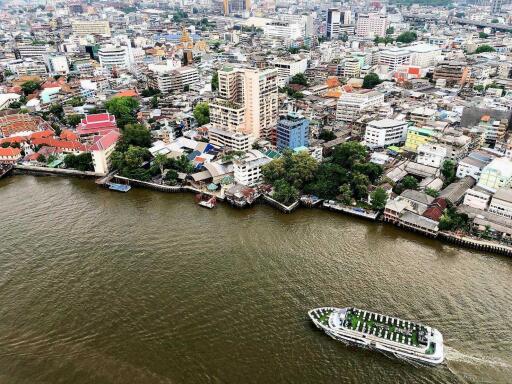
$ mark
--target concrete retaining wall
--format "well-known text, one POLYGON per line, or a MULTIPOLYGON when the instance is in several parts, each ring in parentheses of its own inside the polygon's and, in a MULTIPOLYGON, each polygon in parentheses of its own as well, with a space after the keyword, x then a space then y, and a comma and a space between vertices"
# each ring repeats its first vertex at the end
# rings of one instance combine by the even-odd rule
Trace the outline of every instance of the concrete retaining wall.
POLYGON ((21 165, 15 165, 14 169, 19 172, 24 173, 40 174, 59 175, 75 176, 90 177, 100 177, 105 175, 99 174, 94 172, 86 171, 81 171, 70 169, 53 168, 33 166, 21 165))

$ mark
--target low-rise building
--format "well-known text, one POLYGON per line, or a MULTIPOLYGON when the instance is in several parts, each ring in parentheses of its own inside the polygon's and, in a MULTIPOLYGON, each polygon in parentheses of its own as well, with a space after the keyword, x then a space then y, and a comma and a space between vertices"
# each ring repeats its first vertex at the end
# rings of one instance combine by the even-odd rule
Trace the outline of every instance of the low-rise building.
POLYGON ((436 141, 435 132, 431 129, 425 128, 421 128, 410 126, 408 129, 406 138, 405 147, 408 151, 417 152, 418 147, 423 144, 428 144, 436 141))
POLYGON ((221 147, 226 147, 232 149, 241 151, 245 151, 249 150, 250 146, 251 140, 249 136, 240 132, 224 130, 219 128, 211 127, 208 131, 209 138, 209 142, 214 145, 221 147))
POLYGON ((512 187, 512 160, 504 157, 502 158, 497 158, 491 161, 488 165, 483 168, 478 184, 481 187, 492 192, 496 192, 500 188, 512 187))
POLYGON ((344 92, 338 100, 336 114, 336 120, 350 122, 355 121, 365 111, 379 107, 384 103, 384 94, 377 91, 367 91, 363 92, 344 92))
POLYGON ((379 120, 374 120, 369 122, 366 127, 364 139, 366 145, 371 148, 387 147, 387 146, 404 143, 406 139, 408 123, 406 121, 389 119, 383 119, 379 120))
POLYGON ((261 182, 261 167, 272 160, 266 156, 261 152, 257 150, 249 150, 244 156, 234 161, 234 177, 236 182, 248 186, 253 186, 261 182))
POLYGON ((499 188, 496 192, 492 198, 491 202, 488 209, 489 212, 511 219, 512 219, 512 188, 499 188))
POLYGON ((477 187, 465 191, 467 192, 464 197, 463 204, 474 208, 482 210, 486 210, 488 206, 491 197, 490 193, 477 187))
POLYGON ((279 150, 286 148, 294 149, 300 147, 309 147, 309 120, 298 114, 290 112, 286 116, 282 116, 278 122, 277 127, 277 140, 276 145, 279 150))
POLYGON ((17 161, 21 159, 21 150, 18 148, 7 147, 7 148, 0 147, 0 164, 13 164, 17 162, 17 161))
POLYGON ((425 165, 432 166, 438 168, 442 165, 444 161, 447 156, 447 150, 444 146, 436 144, 420 144, 417 149, 417 163, 425 165))

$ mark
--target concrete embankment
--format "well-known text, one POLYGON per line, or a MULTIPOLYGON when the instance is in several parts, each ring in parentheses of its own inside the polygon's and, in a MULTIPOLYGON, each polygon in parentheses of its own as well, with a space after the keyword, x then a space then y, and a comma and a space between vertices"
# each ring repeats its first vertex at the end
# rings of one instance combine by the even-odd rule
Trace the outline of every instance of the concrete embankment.
POLYGON ((77 176, 86 177, 95 177, 93 178, 104 176, 104 175, 93 172, 85 171, 81 171, 69 169, 53 168, 32 166, 20 165, 14 165, 14 171, 16 172, 28 174, 51 175, 77 176))
POLYGON ((461 236, 446 232, 439 232, 438 238, 455 244, 469 248, 475 249, 488 252, 503 254, 508 256, 512 256, 512 246, 510 246, 491 241, 464 236, 461 236))

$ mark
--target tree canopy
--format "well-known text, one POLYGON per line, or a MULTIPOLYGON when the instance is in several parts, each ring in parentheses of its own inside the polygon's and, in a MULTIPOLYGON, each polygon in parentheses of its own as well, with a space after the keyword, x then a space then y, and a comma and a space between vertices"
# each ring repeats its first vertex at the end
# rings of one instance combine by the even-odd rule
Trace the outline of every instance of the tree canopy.
POLYGON ((136 116, 139 106, 139 102, 135 98, 131 97, 115 97, 105 102, 105 107, 109 113, 113 114, 116 118, 117 123, 118 127, 123 128, 128 124, 133 124, 137 122, 136 116))
POLYGON ((122 152, 127 151, 130 146, 143 147, 147 148, 151 146, 151 133, 147 128, 140 124, 129 124, 124 127, 116 149, 122 152))
POLYGON ((209 118, 209 107, 208 103, 204 102, 201 102, 196 105, 193 112, 194 117, 196 120, 199 126, 205 125, 205 124, 209 123, 210 119, 209 118))
POLYGON ((94 171, 93 161, 91 153, 82 153, 78 155, 70 154, 66 155, 64 159, 64 163, 67 168, 76 169, 80 171, 94 171))
POLYGON ((408 44, 416 40, 417 39, 417 35, 416 32, 412 31, 407 31, 402 33, 397 37, 396 41, 399 42, 403 43, 408 44))
POLYGON ((306 77, 304 73, 297 73, 290 79, 290 83, 293 84, 297 84, 305 86, 309 85, 306 77))
POLYGON ((496 50, 492 46, 485 44, 480 46, 475 50, 475 54, 490 52, 495 52, 496 50))
POLYGON ((27 96, 31 94, 36 90, 40 89, 41 83, 36 81, 29 80, 29 81, 24 82, 21 86, 22 89, 25 95, 27 96))
POLYGON ((387 202, 388 197, 386 191, 382 188, 379 187, 374 190, 370 195, 371 203, 373 209, 376 210, 383 210, 387 202))
POLYGON ((376 86, 382 82, 377 74, 372 72, 366 75, 363 80, 363 88, 368 89, 372 89, 376 86))

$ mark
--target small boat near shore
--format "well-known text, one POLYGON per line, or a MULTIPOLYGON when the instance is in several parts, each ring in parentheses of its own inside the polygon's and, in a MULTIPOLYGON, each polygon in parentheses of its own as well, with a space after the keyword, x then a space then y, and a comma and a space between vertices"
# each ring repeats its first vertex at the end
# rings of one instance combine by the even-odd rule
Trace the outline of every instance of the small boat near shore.
POLYGON ((345 343, 377 350, 385 354, 408 361, 431 365, 437 365, 442 363, 444 359, 444 353, 443 336, 437 329, 414 322, 351 307, 344 308, 328 307, 311 309, 308 314, 315 326, 334 339, 345 343))
POLYGON ((200 206, 211 209, 216 207, 217 203, 216 198, 217 197, 204 194, 200 194, 196 195, 196 201, 200 206))
POLYGON ((109 182, 107 185, 109 189, 115 191, 127 193, 131 188, 131 186, 129 185, 115 183, 109 182))

